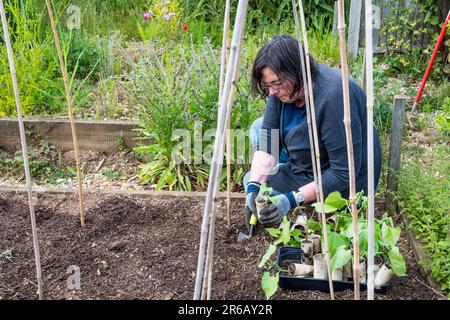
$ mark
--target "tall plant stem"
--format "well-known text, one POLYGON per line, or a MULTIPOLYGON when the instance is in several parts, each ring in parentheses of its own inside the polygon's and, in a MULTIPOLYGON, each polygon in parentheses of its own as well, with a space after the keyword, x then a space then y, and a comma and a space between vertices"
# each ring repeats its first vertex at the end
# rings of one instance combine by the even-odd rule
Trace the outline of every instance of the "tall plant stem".
POLYGON ((65 88, 66 97, 68 105, 68 113, 70 121, 72 135, 74 147, 76 163, 77 177, 79 198, 79 202, 80 218, 81 226, 84 227, 85 223, 85 216, 84 201, 82 183, 82 177, 81 173, 80 164, 79 150, 75 124, 74 120, 73 109, 73 102, 68 81, 67 70, 65 65, 57 31, 52 9, 49 0, 45 0, 48 11, 52 29, 57 50, 62 74, 65 88))
POLYGON ((232 43, 230 51, 230 56, 225 79, 223 93, 220 98, 217 126, 210 172, 210 178, 207 190, 201 230, 198 261, 195 286, 193 299, 196 300, 200 299, 201 283, 204 275, 205 259, 205 250, 212 203, 216 196, 223 162, 224 148, 224 134, 226 127, 227 110, 231 108, 232 98, 230 96, 232 92, 232 86, 233 76, 239 64, 239 56, 241 49, 241 40, 244 28, 248 5, 248 0, 240 0, 239 2, 236 16, 235 27, 233 31, 232 43))
POLYGON ((365 53, 366 79, 367 111, 367 144, 368 178, 368 258, 367 298, 367 300, 374 300, 374 160, 373 151, 374 147, 373 136, 373 108, 374 104, 373 87, 373 54, 372 31, 372 0, 365 0, 365 26, 366 44, 365 53))
POLYGON ((349 86, 348 77, 349 75, 347 61, 347 55, 345 35, 345 13, 344 0, 338 0, 338 25, 340 45, 341 68, 342 72, 342 81, 344 105, 344 121, 347 144, 348 165, 349 175, 349 199, 351 207, 353 226, 353 244, 354 258, 353 269, 354 291, 355 300, 360 300, 359 255, 359 239, 358 216, 355 192, 355 175, 354 166, 353 145, 351 127, 351 116, 350 109, 349 86))
MULTIPOLYGON (((318 139, 317 125, 313 92, 313 84, 311 76, 310 57, 308 47, 308 42, 306 30, 306 26, 303 8, 302 0, 299 0, 298 4, 300 15, 301 26, 303 37, 303 45, 305 58, 303 59, 302 51, 300 51, 300 56, 302 60, 305 60, 302 67, 303 71, 303 76, 305 95, 305 100, 309 101, 312 129, 312 136, 315 143, 310 143, 312 148, 314 148, 317 175, 316 190, 316 196, 318 191, 320 205, 320 209, 322 224, 322 231, 324 238, 324 253, 326 260, 329 284, 331 299, 334 300, 334 291, 330 258, 328 240, 328 236, 326 224, 326 220, 324 206, 324 200, 321 169, 319 144, 318 139), (306 72, 307 82, 305 78, 304 65, 306 65, 306 72)), ((294 7, 294 18, 296 15, 296 10, 294 7)), ((299 28, 297 28, 299 37, 299 28)), ((298 26, 298 18, 296 23, 298 26)))
POLYGON ((27 148, 24 125, 21 108, 20 95, 20 91, 18 85, 13 52, 9 34, 8 26, 6 16, 3 0, 0 0, 0 13, 4 34, 4 38, 6 45, 8 58, 14 93, 17 111, 23 160, 24 160, 24 167, 26 182, 26 188, 28 196, 29 207, 31 223, 33 244, 35 259, 38 288, 38 294, 39 300, 43 300, 43 285, 41 267, 40 254, 37 230, 34 206, 32 196, 32 186, 27 148))

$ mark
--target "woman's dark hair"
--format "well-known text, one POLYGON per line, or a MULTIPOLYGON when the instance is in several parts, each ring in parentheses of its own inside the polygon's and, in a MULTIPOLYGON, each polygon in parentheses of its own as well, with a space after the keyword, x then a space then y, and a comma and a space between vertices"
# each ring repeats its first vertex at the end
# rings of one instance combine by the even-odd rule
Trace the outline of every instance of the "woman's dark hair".
MULTIPOLYGON (((268 93, 262 82, 262 71, 267 67, 273 70, 277 75, 280 81, 284 81, 288 79, 293 82, 293 93, 299 92, 303 85, 302 72, 298 41, 294 38, 288 35, 282 35, 273 38, 261 48, 256 57, 252 71, 252 89, 255 94, 260 94, 262 98, 267 97, 268 93)), ((310 55, 310 62, 311 76, 313 81, 316 73, 316 62, 310 55)))

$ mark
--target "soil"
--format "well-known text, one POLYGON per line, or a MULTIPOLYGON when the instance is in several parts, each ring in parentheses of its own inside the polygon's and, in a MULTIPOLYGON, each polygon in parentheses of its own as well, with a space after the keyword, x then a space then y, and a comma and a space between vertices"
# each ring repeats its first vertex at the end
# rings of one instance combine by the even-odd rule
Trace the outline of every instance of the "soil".
MULTIPOLYGON (((81 229, 78 213, 78 197, 74 194, 59 195, 38 195, 34 202, 37 222, 44 287, 44 298, 49 299, 189 299, 193 297, 204 201, 188 199, 166 199, 158 198, 146 199, 121 196, 104 196, 91 194, 86 197, 86 226, 81 229), (80 289, 67 289, 74 275, 73 266, 80 267, 80 289)), ((265 299, 260 284, 263 270, 258 268, 258 263, 270 240, 269 235, 258 226, 254 237, 241 243, 236 242, 237 230, 244 230, 243 202, 232 202, 232 225, 228 229, 226 225, 226 207, 224 202, 218 201, 217 211, 212 294, 212 299, 265 299)), ((0 192, 0 299, 37 299, 36 275, 28 204, 26 195, 0 192), (11 261, 1 255, 6 250, 11 250, 12 256, 11 261)), ((407 276, 394 279, 386 294, 375 294, 375 299, 438 299, 442 298, 427 286, 403 232, 398 246, 407 263, 407 276)), ((329 294, 316 291, 290 291, 279 289, 272 299, 331 299, 329 294)), ((334 294, 337 299, 353 299, 353 291, 348 290, 334 294)), ((362 292, 362 298, 366 299, 366 293, 362 292)))

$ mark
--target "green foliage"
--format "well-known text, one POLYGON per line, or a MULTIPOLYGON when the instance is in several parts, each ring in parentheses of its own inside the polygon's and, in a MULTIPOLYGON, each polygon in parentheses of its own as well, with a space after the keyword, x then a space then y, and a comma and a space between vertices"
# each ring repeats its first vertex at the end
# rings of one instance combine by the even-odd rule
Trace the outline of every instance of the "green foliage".
POLYGON ((263 276, 261 280, 261 286, 265 294, 266 299, 268 300, 275 294, 278 289, 279 277, 279 272, 278 272, 273 276, 267 271, 263 273, 263 276))
MULTIPOLYGON (((127 89, 127 98, 139 109, 137 117, 141 133, 153 141, 152 145, 139 147, 136 151, 146 153, 150 158, 150 162, 141 166, 141 182, 154 184, 157 189, 172 189, 190 190, 193 185, 196 190, 204 188, 209 172, 209 164, 216 123, 218 99, 219 52, 207 41, 197 49, 193 45, 189 49, 182 45, 171 42, 165 46, 160 46, 158 42, 146 42, 138 47, 138 58, 135 62, 129 55, 124 62, 132 67, 126 76, 128 81, 134 84, 127 89)), ((236 98, 231 119, 232 129, 248 130, 252 121, 259 115, 256 111, 260 101, 249 101, 249 72, 247 68, 248 58, 242 58, 241 77, 237 83, 236 98)), ((239 161, 234 165, 234 178, 242 179, 248 166, 248 159, 234 159, 239 161)), ((244 142, 246 152, 239 155, 246 157, 250 147, 248 142, 244 142)), ((225 173, 222 176, 222 183, 225 178, 225 173)))
POLYGON ((12 254, 11 250, 7 249, 3 251, 0 254, 0 258, 3 258, 10 262, 12 262, 12 254))
POLYGON ((115 142, 119 150, 122 154, 124 154, 128 153, 132 151, 131 148, 127 146, 123 138, 122 137, 118 137, 115 142))
POLYGON ((100 72, 100 65, 99 63, 102 57, 100 50, 104 49, 95 44, 96 38, 90 39, 88 34, 76 30, 66 33, 62 33, 60 41, 63 43, 63 50, 65 53, 65 62, 68 70, 76 70, 74 72, 76 79, 82 80, 88 77, 92 81, 98 80, 98 76, 100 72), (96 77, 90 77, 91 73, 96 77))
MULTIPOLYGON (((43 21, 46 11, 33 12, 34 8, 31 1, 12 0, 5 3, 5 8, 9 15, 9 31, 13 48, 17 79, 20 92, 22 110, 24 114, 51 113, 57 112, 62 109, 64 98, 60 91, 63 79, 59 79, 61 84, 54 82, 59 66, 55 54, 52 35, 43 30, 43 21)), ((5 44, 1 43, 0 48, 0 94, 0 117, 11 117, 16 115, 16 109, 13 88, 5 44)))
MULTIPOLYGON (((275 252, 276 250, 276 245, 274 244, 270 244, 266 252, 261 259, 261 260, 258 266, 260 268, 262 268, 265 264, 271 257, 275 252)), ((278 230, 277 228, 276 230, 278 230)))
MULTIPOLYGON (((336 223, 333 225, 327 225, 330 256, 332 260, 333 269, 350 261, 349 257, 349 253, 353 244, 353 221, 350 215, 349 201, 341 197, 340 192, 334 192, 329 194, 325 201, 327 206, 325 209, 326 213, 334 212, 336 215, 336 223)), ((392 219, 385 214, 381 219, 374 219, 374 251, 375 255, 382 255, 384 259, 391 267, 397 276, 401 276, 405 275, 406 269, 405 261, 399 252, 396 246, 400 235, 400 227, 394 227, 392 219)), ((367 199, 362 192, 357 193, 359 236, 359 244, 360 256, 367 258, 368 244, 367 199)), ((317 210, 319 202, 312 205, 317 210)), ((325 239, 322 237, 322 244, 325 239)))
POLYGON ((101 174, 111 180, 116 180, 123 176, 123 173, 119 172, 117 172, 109 170, 104 170, 101 174))
POLYGON ((435 116, 435 119, 438 131, 447 139, 449 139, 450 137, 450 97, 446 97, 443 103, 443 108, 442 110, 437 112, 435 116))
MULTIPOLYGON (((272 35, 280 33, 280 28, 286 28, 282 25, 290 26, 288 30, 292 30, 294 24, 292 6, 291 0, 286 0, 278 1, 274 0, 262 1, 250 0, 247 16, 246 31, 248 34, 260 36, 263 31, 271 26, 276 29, 272 35)), ((183 19, 188 20, 191 26, 198 21, 203 21, 205 26, 204 33, 213 35, 221 32, 223 25, 223 19, 225 11, 225 0, 213 1, 209 1, 177 0, 182 13, 183 19)), ((334 8, 334 1, 330 0, 303 1, 306 23, 309 29, 321 30, 322 31, 331 31, 334 8)), ((237 6, 232 3, 231 8, 231 21, 234 22, 234 18, 237 6)), ((216 45, 221 43, 212 42, 216 45)))
MULTIPOLYGON (((28 147, 28 152, 30 173, 34 183, 41 184, 45 184, 58 182, 60 180, 68 179, 75 176, 75 171, 69 167, 64 168, 65 162, 61 154, 57 151, 55 147, 42 140, 36 142, 36 147, 28 147)), ((25 179, 23 168, 23 156, 18 154, 16 155, 4 154, 0 159, 0 174, 6 176, 15 177, 20 180, 25 179)))
POLYGON ((401 202, 404 209, 404 213, 410 220, 409 228, 416 233, 418 237, 424 244, 427 253, 432 261, 429 263, 422 261, 431 271, 431 275, 441 284, 443 290, 450 294, 450 236, 448 232, 450 224, 450 216, 448 211, 450 207, 450 201, 448 195, 448 191, 450 187, 448 156, 450 148, 444 144, 436 148, 430 157, 429 155, 425 161, 421 161, 413 157, 410 158, 406 157, 402 164, 401 172, 398 176, 398 191, 396 195, 401 202))
POLYGON ((107 1, 99 0, 72 0, 69 4, 79 6, 81 11, 81 31, 87 33, 92 36, 108 36, 113 33, 118 31, 128 39, 138 38, 138 32, 136 28, 137 22, 142 20, 144 11, 148 10, 151 1, 143 0, 111 0, 107 1))
MULTIPOLYGON (((381 31, 381 34, 388 36, 385 44, 389 51, 390 58, 386 59, 394 74, 399 72, 409 74, 419 78, 424 73, 430 57, 436 43, 443 21, 439 21, 439 9, 434 0, 412 0, 409 4, 399 5, 388 4, 391 10, 389 19, 381 31), (401 52, 404 54, 397 54, 393 52, 401 52)), ((445 63, 436 63, 433 68, 429 78, 439 81, 443 80, 442 74, 445 73, 449 74, 450 70, 445 65, 445 63)), ((448 43, 444 43, 444 47, 448 48, 448 43)))
POLYGON ((262 257, 258 265, 259 268, 263 268, 267 263, 269 271, 264 272, 261 282, 261 286, 265 294, 267 300, 272 296, 278 290, 279 274, 282 270, 271 258, 276 251, 277 245, 282 244, 285 246, 293 246, 300 247, 300 236, 301 234, 299 229, 291 228, 291 224, 286 215, 278 228, 266 228, 266 230, 275 240, 271 243, 269 245, 267 250, 262 257), (274 276, 271 276, 271 271, 274 271, 274 276))

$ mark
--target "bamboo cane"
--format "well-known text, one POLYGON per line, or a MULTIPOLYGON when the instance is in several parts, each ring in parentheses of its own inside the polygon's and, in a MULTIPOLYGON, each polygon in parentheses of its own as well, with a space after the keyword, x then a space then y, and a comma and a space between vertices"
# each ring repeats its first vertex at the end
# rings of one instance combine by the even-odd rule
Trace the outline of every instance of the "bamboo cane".
POLYGON ((24 167, 26 182, 26 188, 28 196, 32 232, 33 244, 35 259, 38 288, 38 294, 39 300, 43 300, 43 285, 42 278, 40 254, 37 230, 34 206, 32 196, 32 185, 27 151, 27 147, 20 100, 20 93, 17 81, 14 59, 9 33, 5 10, 3 0, 0 0, 0 13, 4 34, 4 38, 6 46, 10 69, 17 111, 20 135, 21 145, 24 162, 24 167))
MULTIPOLYGON (((214 229, 215 221, 215 208, 213 208, 211 219, 209 236, 208 249, 207 263, 207 267, 205 273, 207 272, 208 276, 208 282, 206 286, 208 290, 207 297, 208 301, 210 299, 212 284, 211 286, 212 276, 212 263, 214 242, 215 228, 214 229)), ((236 88, 235 84, 237 80, 238 76, 238 72, 239 68, 237 66, 234 70, 232 81, 233 84, 230 91, 227 102, 226 107, 226 118, 225 123, 230 123, 231 113, 233 103, 233 99, 236 88)), ((213 198, 215 203, 216 197, 216 193, 218 189, 220 172, 216 179, 213 198)), ((242 43, 244 31, 244 27, 240 29, 239 42, 238 47, 241 48, 242 47, 242 43)), ((237 53, 236 62, 238 66, 239 64, 241 53, 240 48, 237 53)), ((223 159, 223 147, 220 152, 221 152, 219 159, 223 159)))
POLYGON ((239 40, 242 28, 244 27, 248 4, 248 0, 240 0, 238 6, 233 34, 232 43, 230 54, 230 60, 228 64, 227 69, 223 93, 220 99, 218 114, 218 126, 216 130, 216 134, 210 172, 210 178, 206 195, 204 211, 201 229, 201 237, 199 247, 199 253, 194 294, 193 300, 197 300, 200 298, 201 284, 204 272, 205 256, 205 250, 210 213, 213 199, 217 193, 218 181, 222 167, 224 150, 224 131, 226 127, 226 106, 231 89, 232 83, 232 77, 234 73, 234 69, 238 67, 239 61, 237 53, 240 51, 239 40))
POLYGON ((201 300, 210 299, 211 290, 212 274, 212 268, 214 249, 215 218, 215 214, 216 206, 214 206, 211 213, 210 220, 208 236, 207 253, 202 287, 201 300))
POLYGON ((295 25, 296 28, 299 45, 300 56, 302 71, 303 88, 305 96, 306 109, 308 130, 309 138, 312 163, 315 186, 316 199, 319 199, 319 189, 317 177, 316 161, 314 150, 314 142, 312 128, 310 111, 309 92, 307 82, 304 52, 301 42, 300 27, 298 19, 298 13, 296 7, 295 0, 292 0, 292 4, 293 8, 295 25))
POLYGON ((315 113, 315 107, 313 93, 313 85, 311 77, 310 62, 306 30, 306 26, 303 8, 302 0, 299 0, 298 4, 300 13, 300 19, 302 28, 306 67, 308 89, 308 93, 310 102, 311 113, 314 144, 316 161, 317 175, 319 194, 319 198, 321 210, 322 230, 324 238, 324 252, 326 259, 328 276, 331 299, 334 300, 334 291, 332 278, 332 274, 329 251, 328 236, 326 225, 326 218, 324 210, 324 199, 322 181, 320 157, 320 153, 318 140, 317 123, 315 113))
MULTIPOLYGON (((212 262, 214 251, 214 242, 215 220, 215 212, 216 208, 215 205, 212 209, 211 221, 209 228, 207 253, 201 298, 201 301, 205 299, 210 300, 212 283, 212 271, 213 267, 212 262)), ((224 27, 221 57, 220 76, 220 85, 219 90, 220 100, 223 93, 223 88, 226 64, 228 58, 227 53, 229 45, 230 0, 226 0, 226 5, 224 21, 224 27)), ((229 131, 227 130, 227 182, 227 207, 228 227, 230 227, 231 220, 230 199, 230 191, 229 187, 230 179, 230 174, 229 157, 231 153, 229 151, 229 131)), ((229 129, 229 120, 227 123, 227 129, 229 129)))
POLYGON ((68 105, 68 111, 71 127, 73 141, 75 154, 78 186, 79 200, 80 218, 81 226, 84 227, 85 223, 85 216, 84 201, 82 185, 82 179, 80 165, 79 150, 75 124, 74 120, 72 103, 73 103, 70 91, 68 80, 66 67, 63 58, 53 14, 53 12, 49 0, 45 0, 48 11, 55 42, 58 53, 59 60, 64 82, 66 97, 68 105))
MULTIPOLYGON (((211 260, 213 256, 214 237, 215 231, 214 227, 215 217, 215 212, 213 208, 212 218, 210 232, 209 242, 208 246, 211 246, 211 253, 208 252, 211 258, 207 260, 210 261, 208 272, 208 282, 207 286, 208 290, 207 298, 209 301, 211 294, 212 268, 212 264, 211 260)), ((234 84, 231 88, 231 90, 228 98, 226 110, 227 110, 226 119, 226 123, 230 124, 232 106, 233 104, 233 99, 236 88, 235 84, 238 77, 238 68, 235 68, 234 71, 232 83, 234 84)), ((244 31, 244 28, 241 28, 239 40, 239 48, 242 48, 242 43, 244 31)), ((240 61, 241 51, 242 50, 238 50, 237 55, 237 63, 240 61)), ((214 189, 216 190, 214 194, 214 199, 216 199, 216 192, 218 188, 219 180, 216 181, 217 187, 214 189)), ((224 157, 222 155, 220 158, 224 157)))
POLYGON ((359 247, 358 216, 356 204, 355 187, 355 175, 354 166, 353 145, 351 129, 350 104, 348 80, 348 75, 347 56, 345 36, 345 21, 344 12, 345 14, 344 0, 338 0, 338 25, 340 44, 340 50, 342 74, 342 80, 344 104, 344 121, 347 144, 348 163, 349 173, 349 199, 351 206, 354 236, 353 240, 354 260, 353 269, 354 291, 355 300, 360 300, 359 271, 359 247))
POLYGON ((365 85, 365 89, 367 96, 367 150, 368 154, 367 158, 368 166, 368 258, 367 296, 368 300, 374 300, 374 158, 373 151, 374 147, 373 136, 373 108, 374 104, 373 89, 373 54, 372 31, 372 0, 365 0, 365 31, 366 39, 365 62, 366 70, 365 85))
MULTIPOLYGON (((228 59, 229 37, 230 11, 230 0, 227 0, 226 3, 224 23, 223 39, 222 44, 222 52, 220 84, 220 89, 219 93, 222 94, 224 78, 224 70, 226 66, 226 62, 228 59)), ((227 130, 226 135, 226 146, 227 182, 227 223, 228 229, 231 225, 231 161, 232 153, 231 146, 230 119, 226 126, 227 130)))

